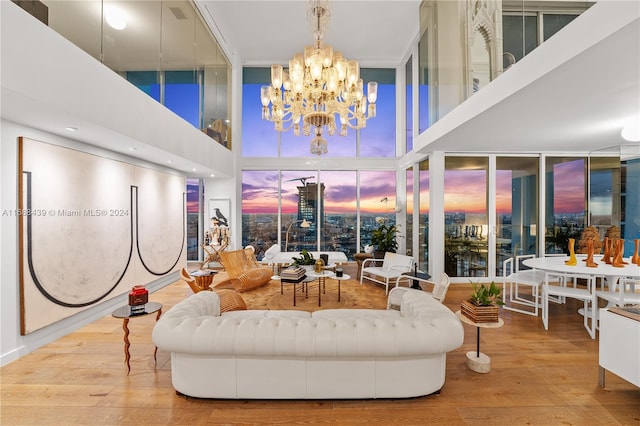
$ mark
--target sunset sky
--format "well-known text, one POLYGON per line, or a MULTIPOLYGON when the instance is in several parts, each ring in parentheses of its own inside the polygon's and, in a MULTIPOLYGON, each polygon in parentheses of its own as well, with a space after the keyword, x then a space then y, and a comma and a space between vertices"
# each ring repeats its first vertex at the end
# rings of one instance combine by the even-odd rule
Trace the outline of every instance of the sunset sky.
MULTIPOLYGON (((445 176, 445 212, 450 213, 455 212, 478 213, 486 213, 486 179, 484 171, 446 171, 445 176)), ((554 211, 558 214, 576 214, 584 211, 584 166, 582 160, 558 164, 554 168, 554 178, 556 183, 554 191, 554 211)), ((276 214, 278 207, 278 171, 243 171, 243 213, 276 214)), ((362 213, 377 214, 392 212, 395 205, 395 171, 361 171, 361 200, 360 205, 362 213), (386 203, 381 201, 385 197, 389 198, 386 203)), ((327 213, 355 213, 356 175, 355 171, 327 171, 321 173, 321 181, 325 186, 325 209, 327 213)), ((282 171, 282 205, 284 213, 295 213, 297 209, 299 178, 310 177, 307 183, 318 183, 318 173, 309 171, 282 171)), ((498 171, 496 185, 497 214, 509 214, 511 210, 511 171, 498 171)), ((420 203, 422 212, 428 212, 428 173, 423 170, 420 174, 420 203)), ((197 213, 197 180, 189 180, 187 191, 188 213, 197 213)), ((606 198, 597 200, 597 209, 606 213, 610 208, 610 202, 606 198)), ((605 175, 599 178, 606 181, 600 185, 607 188, 606 180, 611 176, 605 175)))
MULTIPOLYGON (((289 170, 281 172, 282 213, 292 214, 297 212, 298 193, 297 186, 302 185, 300 178, 307 178, 308 183, 322 182, 325 186, 324 200, 326 214, 356 213, 356 171, 301 171, 289 170)), ((366 128, 361 130, 361 157, 385 157, 392 158, 395 154, 396 119, 395 114, 395 84, 378 84, 377 117, 368 120, 366 128)), ((243 102, 242 153, 243 157, 277 157, 278 132, 274 130, 272 122, 261 119, 260 84, 243 84, 243 100, 255 99, 255 102, 243 102)), ((445 175, 445 213, 487 214, 487 170, 446 170, 445 175)), ((553 210, 557 214, 573 214, 584 212, 585 179, 583 158, 575 161, 561 162, 553 166, 554 186, 553 210)), ((278 171, 242 171, 242 213, 247 214, 274 214, 278 212, 278 171)), ((383 171, 360 171, 360 212, 367 214, 381 214, 393 212, 395 207, 395 170, 383 171)), ((496 178, 496 201, 498 214, 510 214, 512 209, 512 171, 498 170, 496 178)), ((327 139, 329 152, 326 157, 356 157, 356 131, 350 129, 347 137, 322 135, 327 139)), ((311 137, 295 136, 291 130, 281 135, 281 157, 308 157, 311 137)), ((429 188, 428 171, 420 171, 420 211, 426 214, 429 210, 428 192, 429 188)), ((187 196, 189 212, 197 211, 197 192, 189 188, 187 196)), ((607 211, 607 199, 597 203, 599 210, 607 211)))
MULTIPOLYGON (((367 120, 366 127, 361 130, 361 156, 393 158, 395 154, 395 86, 379 84, 378 91, 377 114, 375 118, 367 120)), ((255 102, 244 102, 242 114, 243 128, 242 155, 246 157, 276 157, 278 132, 274 128, 274 124, 261 118, 260 88, 262 84, 243 84, 243 99, 255 99, 255 102)), ((356 131, 349 128, 346 137, 336 135, 330 136, 324 130, 323 137, 328 141, 328 152, 324 157, 356 157, 356 131)), ((282 157, 309 157, 309 146, 312 136, 303 136, 295 136, 292 129, 286 132, 282 132, 282 144, 281 151, 282 157)))

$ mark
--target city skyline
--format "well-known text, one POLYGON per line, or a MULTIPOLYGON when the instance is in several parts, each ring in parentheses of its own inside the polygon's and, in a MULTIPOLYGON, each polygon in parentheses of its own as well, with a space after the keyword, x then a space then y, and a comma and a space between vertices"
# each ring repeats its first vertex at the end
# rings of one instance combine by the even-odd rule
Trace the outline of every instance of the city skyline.
MULTIPOLYGON (((445 171, 445 213, 462 212, 480 214, 486 211, 486 173, 483 169, 475 171, 445 171)), ((558 214, 578 214, 584 211, 584 177, 582 160, 558 164, 554 169, 555 180, 563 185, 554 185, 554 211, 558 214)), ((278 171, 244 171, 242 188, 243 212, 250 213, 276 213, 278 208, 278 171)), ((360 208, 362 212, 382 214, 395 210, 395 171, 361 171, 361 194, 360 208), (388 202, 380 202, 386 197, 388 202)), ((320 175, 325 187, 325 207, 328 212, 337 213, 353 213, 355 209, 355 171, 321 171, 320 175)), ((314 175, 308 182, 317 182, 318 173, 311 171, 282 171, 282 213, 292 213, 297 211, 297 186, 302 183, 293 179, 314 175)), ((511 209, 511 171, 497 171, 496 188, 496 205, 498 214, 510 213, 511 209)), ((429 182, 427 173, 420 173, 420 203, 422 212, 428 212, 428 186, 429 182)), ((197 179, 193 184, 187 185, 187 204, 189 213, 194 213, 198 211, 197 179)), ((610 200, 604 196, 594 197, 594 206, 598 213, 610 211, 610 200)))

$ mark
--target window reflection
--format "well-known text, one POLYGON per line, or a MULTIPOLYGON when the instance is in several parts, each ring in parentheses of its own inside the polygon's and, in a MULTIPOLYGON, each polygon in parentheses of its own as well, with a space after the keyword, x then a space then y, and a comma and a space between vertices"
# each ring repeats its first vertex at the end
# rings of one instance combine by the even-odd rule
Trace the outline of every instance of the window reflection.
POLYGON ((537 250, 538 231, 537 227, 538 209, 537 196, 539 159, 522 157, 498 157, 496 161, 496 276, 502 276, 502 262, 511 257, 524 254, 535 254, 537 250))
POLYGON ((568 253, 568 242, 570 238, 578 239, 585 226, 586 174, 587 167, 585 158, 557 157, 546 157, 545 220, 546 225, 545 236, 545 253, 549 254, 562 253, 568 253))
POLYGON ((447 157, 445 161, 445 172, 444 181, 445 195, 444 199, 445 215, 445 272, 452 277, 482 277, 487 275, 488 233, 487 208, 487 187, 488 159, 480 157, 447 157))

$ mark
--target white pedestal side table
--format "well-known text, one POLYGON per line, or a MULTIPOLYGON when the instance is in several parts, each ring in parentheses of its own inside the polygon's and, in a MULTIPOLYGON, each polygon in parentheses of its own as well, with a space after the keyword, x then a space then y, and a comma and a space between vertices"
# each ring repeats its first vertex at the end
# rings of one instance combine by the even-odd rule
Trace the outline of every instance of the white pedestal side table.
POLYGON ((478 373, 490 373, 491 361, 489 356, 481 352, 480 351, 480 328, 498 328, 504 326, 504 321, 499 317, 497 323, 478 323, 474 322, 462 314, 461 311, 456 311, 456 314, 460 319, 464 323, 475 326, 477 328, 476 351, 470 351, 466 353, 466 364, 469 369, 478 373))

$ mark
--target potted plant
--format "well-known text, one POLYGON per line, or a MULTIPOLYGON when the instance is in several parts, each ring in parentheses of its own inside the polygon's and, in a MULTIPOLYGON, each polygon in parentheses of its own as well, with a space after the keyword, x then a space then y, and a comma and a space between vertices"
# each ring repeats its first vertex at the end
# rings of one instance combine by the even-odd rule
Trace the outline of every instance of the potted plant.
POLYGON ((397 238, 397 234, 400 232, 396 225, 387 225, 383 219, 382 221, 378 221, 379 227, 372 232, 372 237, 371 244, 374 246, 376 254, 374 255, 376 258, 383 257, 385 252, 390 252, 395 253, 398 247, 397 238))
POLYGON ((461 313, 475 323, 489 323, 498 322, 498 315, 499 307, 505 303, 500 299, 502 289, 493 281, 488 285, 471 282, 473 291, 469 299, 463 300, 461 304, 461 313))
POLYGON ((292 257, 294 265, 303 266, 315 265, 316 259, 314 259, 313 254, 308 251, 309 250, 303 249, 300 253, 300 257, 292 257))

